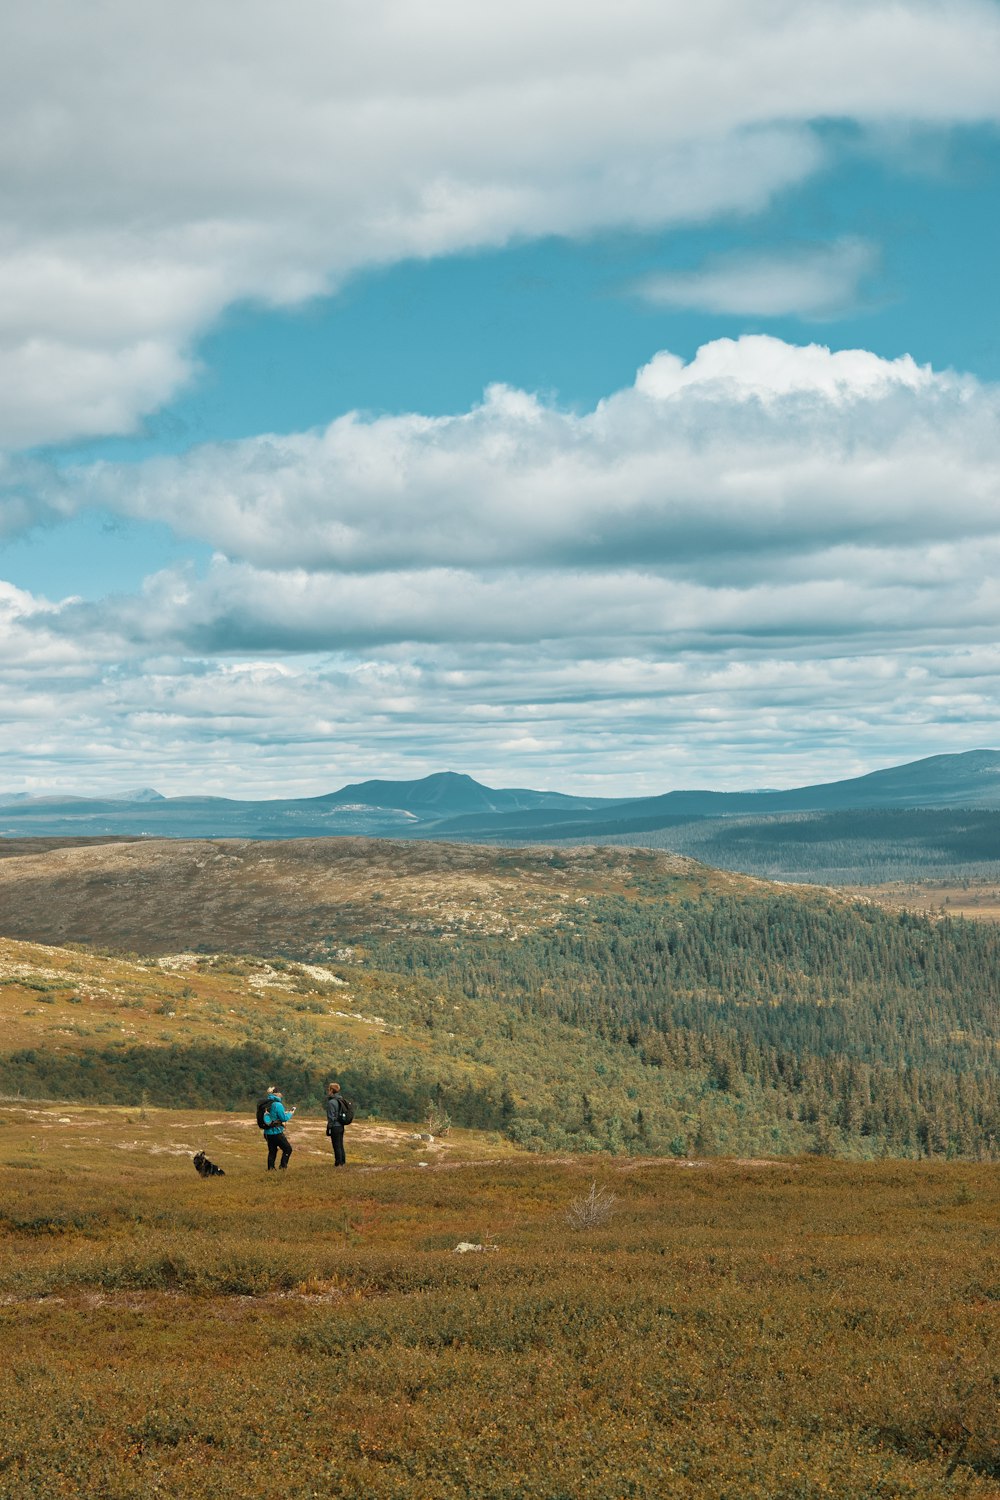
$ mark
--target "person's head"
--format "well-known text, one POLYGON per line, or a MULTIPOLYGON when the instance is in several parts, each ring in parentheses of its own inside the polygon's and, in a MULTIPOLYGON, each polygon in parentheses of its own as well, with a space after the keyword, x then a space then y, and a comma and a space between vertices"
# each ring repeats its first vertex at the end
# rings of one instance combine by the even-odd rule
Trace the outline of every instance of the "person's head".
POLYGON ((340 1086, 338 1082, 330 1082, 327 1087, 327 1096, 333 1096, 340 1092, 340 1086))

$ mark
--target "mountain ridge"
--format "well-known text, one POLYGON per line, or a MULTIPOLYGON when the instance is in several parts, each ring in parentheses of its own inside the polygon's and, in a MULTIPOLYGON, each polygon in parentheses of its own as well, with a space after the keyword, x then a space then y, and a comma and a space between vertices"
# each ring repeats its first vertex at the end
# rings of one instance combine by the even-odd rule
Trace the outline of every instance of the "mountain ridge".
MULTIPOLYGON (((681 852, 691 852, 691 830, 734 830, 737 819, 769 820, 778 844, 796 842, 790 816, 832 817, 849 812, 855 816, 933 809, 966 812, 981 824, 977 844, 980 859, 999 859, 994 818, 1000 807, 1000 752, 982 749, 934 756, 839 781, 785 789, 726 792, 689 788, 638 798, 585 797, 526 788, 491 788, 464 773, 449 770, 410 780, 367 779, 319 796, 258 801, 205 795, 166 797, 145 788, 137 802, 118 797, 0 796, 0 840, 47 838, 299 839, 350 836, 512 844, 615 841, 624 838, 666 848, 675 829, 681 852)), ((924 823, 908 837, 926 861, 944 866, 935 831, 924 823)), ((738 850, 719 862, 739 870, 741 855, 738 850)), ((779 851, 771 876, 785 879, 779 851)), ((839 834, 833 825, 819 833, 828 842, 839 834)))

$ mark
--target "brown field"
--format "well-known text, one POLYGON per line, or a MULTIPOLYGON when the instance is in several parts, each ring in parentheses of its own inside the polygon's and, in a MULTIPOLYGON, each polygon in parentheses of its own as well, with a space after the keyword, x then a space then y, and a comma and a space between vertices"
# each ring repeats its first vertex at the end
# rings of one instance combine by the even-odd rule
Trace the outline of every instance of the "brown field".
MULTIPOLYGON (((6 1381, 0 1412, 0 1500, 244 1500, 580 1500, 794 1500, 1000 1496, 1000 1168, 982 1162, 680 1159, 526 1154, 494 1132, 453 1129, 431 1140, 425 1125, 363 1115, 348 1132, 348 1170, 336 1173, 318 1113, 296 1119, 291 1170, 269 1175, 251 1110, 117 1107, 102 1083, 80 1093, 92 1104, 0 1097, 0 1320, 6 1381), (190 1162, 201 1148, 227 1172, 201 1181, 190 1162)), ((43 1059, 43 1085, 112 1075, 139 1085, 167 1059, 182 1053, 195 1080, 202 1060, 252 1039, 275 1054, 412 1082, 441 1075, 490 1087, 506 1068, 526 1076, 530 1046, 550 1071, 564 1067, 568 1033, 537 1030, 478 1051, 474 1042, 499 1019, 486 997, 469 1006, 349 962, 299 963, 259 956, 373 923, 392 930, 515 934, 564 922, 595 893, 626 892, 635 900, 758 884, 645 850, 516 851, 334 839, 291 844, 169 843, 69 846, 0 859, 0 987, 0 1023, 11 1069, 19 1055, 43 1059), (124 947, 132 956, 23 941, 30 936, 124 947), (110 1053, 124 1060, 119 1074, 97 1074, 110 1053)), ((654 1111, 655 1071, 632 1059, 618 1081, 654 1111)), ((241 1072, 226 1101, 254 1086, 241 1072)))
POLYGON ((402 1500, 574 1500, 585 1495, 750 1500, 886 1497, 995 1497, 1000 1493, 1000 1257, 998 1169, 964 1164, 712 1163, 527 1157, 465 1132, 433 1150, 407 1127, 360 1122, 348 1131, 349 1168, 335 1174, 318 1121, 296 1125, 289 1173, 266 1175, 259 1134, 245 1116, 8 1101, 0 1105, 0 1322, 4 1335, 5 1398, 0 1416, 0 1496, 150 1500, 154 1497, 398 1497, 402 1500), (594 1184, 614 1197, 603 1222, 573 1231, 565 1214, 594 1184), (201 1146, 227 1170, 224 1178, 200 1181, 187 1158, 201 1146), (460 1241, 485 1248, 456 1254, 460 1241))
POLYGON ((0 860, 4 859, 56 852, 62 849, 75 847, 92 848, 140 841, 125 835, 114 835, 92 836, 81 835, 77 836, 34 836, 17 838, 0 837, 0 860))
POLYGON ((933 915, 946 915, 994 923, 1000 921, 1000 888, 994 879, 969 880, 942 882, 929 880, 892 882, 885 885, 845 888, 843 893, 862 899, 870 899, 890 909, 903 909, 933 915))

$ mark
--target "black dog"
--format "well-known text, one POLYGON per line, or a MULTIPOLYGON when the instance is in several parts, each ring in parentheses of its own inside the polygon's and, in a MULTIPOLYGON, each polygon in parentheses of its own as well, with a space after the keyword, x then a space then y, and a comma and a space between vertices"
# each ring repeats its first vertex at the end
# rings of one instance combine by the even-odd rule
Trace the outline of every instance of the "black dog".
POLYGON ((209 1177, 217 1175, 225 1175, 224 1170, 211 1162, 206 1156, 203 1151, 199 1151, 193 1158, 193 1162, 196 1170, 201 1177, 209 1177))

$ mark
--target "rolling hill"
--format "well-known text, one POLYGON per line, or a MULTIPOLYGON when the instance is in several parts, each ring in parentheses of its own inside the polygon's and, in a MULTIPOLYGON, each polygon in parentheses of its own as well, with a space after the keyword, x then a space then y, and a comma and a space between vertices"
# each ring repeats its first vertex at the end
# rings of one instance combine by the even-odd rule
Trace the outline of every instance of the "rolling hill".
POLYGON ((802 1152, 989 1157, 1000 1139, 1000 1079, 998 1071, 1000 932, 995 927, 895 913, 816 889, 775 886, 646 849, 506 849, 407 841, 331 839, 245 842, 151 841, 54 849, 0 860, 1 999, 6 1050, 0 1057, 6 1087, 30 1096, 237 1107, 250 1101, 265 1075, 283 1076, 301 1100, 315 1102, 331 1065, 371 1110, 398 1119, 419 1119, 432 1106, 464 1126, 497 1131, 528 1149, 684 1154, 802 1152))

